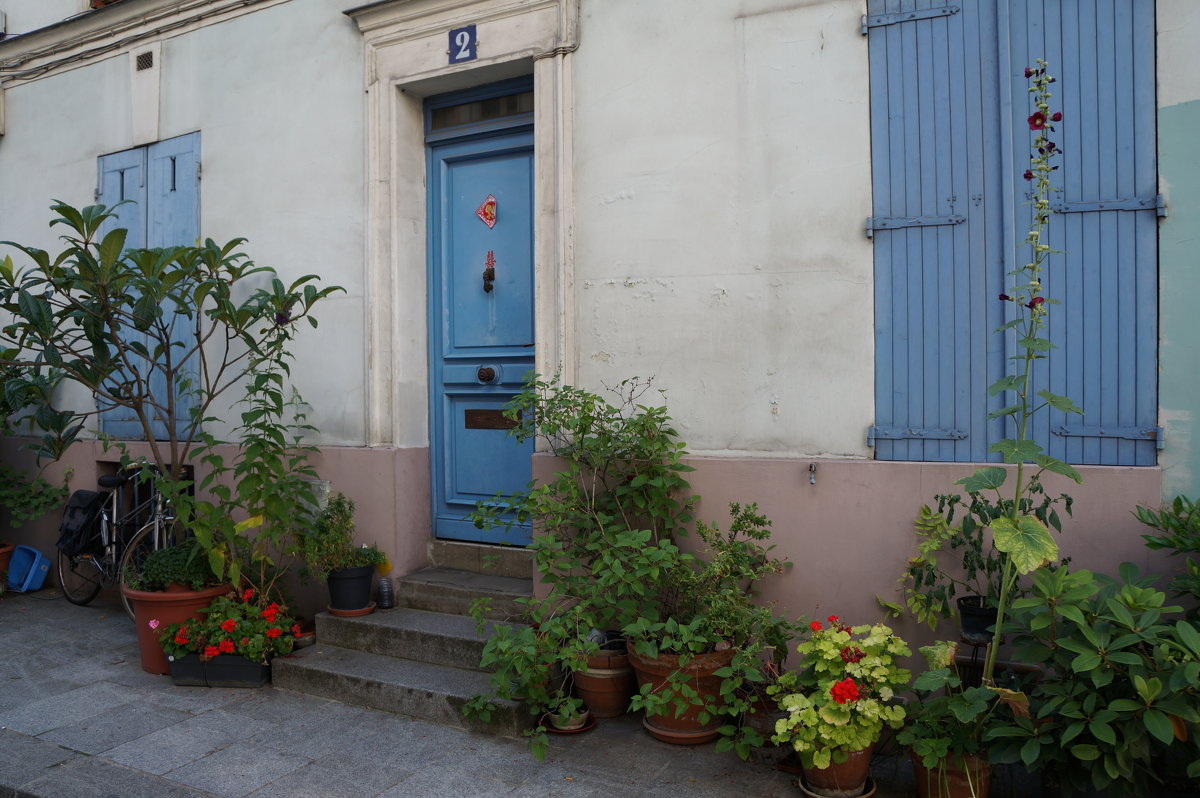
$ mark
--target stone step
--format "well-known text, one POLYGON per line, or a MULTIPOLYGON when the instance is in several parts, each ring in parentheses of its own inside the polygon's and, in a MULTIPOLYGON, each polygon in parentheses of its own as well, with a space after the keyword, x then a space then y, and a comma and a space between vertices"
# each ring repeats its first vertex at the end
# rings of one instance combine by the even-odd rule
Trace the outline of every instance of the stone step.
POLYGON ((493 575, 456 569, 429 567, 396 579, 396 604, 401 607, 468 616, 472 604, 479 598, 492 598, 491 608, 484 616, 494 620, 518 620, 522 613, 515 599, 533 596, 533 579, 493 575))
POLYGON ((318 638, 318 642, 289 656, 276 658, 272 664, 272 680, 275 687, 332 699, 342 702, 410 716, 445 725, 492 734, 516 736, 531 725, 531 718, 520 703, 499 700, 488 722, 464 716, 461 709, 473 695, 489 693, 488 676, 477 671, 419 662, 330 645, 318 638))
POLYGON ((432 540, 428 546, 429 562, 434 567, 523 579, 531 579, 533 572, 533 552, 528 549, 511 546, 438 540, 432 540))
POLYGON ((399 608, 353 617, 337 617, 322 612, 316 616, 317 638, 324 644, 438 665, 478 670, 483 649, 490 632, 491 623, 482 634, 477 631, 474 620, 469 617, 407 608, 399 608))

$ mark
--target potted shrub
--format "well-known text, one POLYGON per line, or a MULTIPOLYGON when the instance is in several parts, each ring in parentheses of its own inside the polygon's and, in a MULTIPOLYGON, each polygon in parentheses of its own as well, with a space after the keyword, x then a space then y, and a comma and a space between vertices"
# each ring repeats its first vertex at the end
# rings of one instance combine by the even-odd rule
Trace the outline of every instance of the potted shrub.
MULTIPOLYGON (((33 263, 18 270, 9 256, 0 259, 0 305, 13 319, 0 330, 3 361, 17 369, 5 385, 6 393, 28 389, 42 434, 39 455, 58 459, 102 409, 121 409, 133 420, 160 475, 156 485, 173 505, 180 524, 195 533, 216 574, 238 584, 246 581, 264 596, 281 571, 274 558, 284 547, 297 516, 312 499, 308 469, 296 433, 306 432, 298 398, 288 401, 289 346, 301 318, 316 326, 313 307, 340 287, 318 287, 314 274, 284 284, 271 269, 255 265, 237 250, 244 240, 153 249, 125 249, 127 231, 116 224, 118 208, 95 205, 80 209, 55 201, 51 225, 65 228, 63 251, 55 255, 8 241, 33 263), (220 399, 232 386, 244 387, 234 464, 226 467, 219 441, 205 430, 220 399), (56 377, 73 384, 97 400, 91 408, 59 408, 52 403, 57 394, 37 387, 56 377), (194 485, 190 470, 200 464, 207 473, 194 485)), ((123 443, 116 442, 124 466, 132 462, 123 443)))
POLYGON ((240 594, 231 592, 214 600, 208 608, 194 618, 168 624, 153 618, 148 625, 153 628, 169 661, 172 678, 176 685, 222 687, 259 687, 270 680, 270 662, 273 657, 290 653, 300 629, 285 607, 273 602, 263 606, 249 587, 240 594))
POLYGON ((837 616, 829 616, 827 625, 817 620, 810 623, 811 637, 798 645, 797 650, 802 656, 800 669, 784 673, 772 691, 779 706, 789 714, 778 722, 772 741, 790 746, 799 756, 807 787, 813 794, 843 798, 863 794, 873 749, 885 727, 901 728, 905 717, 905 707, 893 701, 896 691, 908 686, 912 674, 897 663, 911 653, 906 644, 883 624, 848 626, 837 616))
MULTIPOLYGON (((490 698, 509 695, 510 673, 529 683, 541 680, 544 666, 555 665, 573 673, 578 685, 598 664, 603 671, 612 660, 599 660, 605 630, 619 630, 630 637, 629 661, 673 657, 661 685, 647 680, 630 702, 630 709, 647 709, 655 727, 684 717, 707 728, 687 739, 696 742, 716 736, 718 727, 731 735, 720 742, 745 756, 760 737, 751 729, 743 732, 732 721, 747 708, 745 683, 762 678, 761 659, 769 646, 786 647, 792 626, 751 601, 749 591, 754 579, 782 568, 759 542, 767 538, 769 522, 752 506, 734 509, 734 524, 728 536, 702 525, 709 553, 698 557, 681 552, 676 540, 687 533, 695 500, 683 475, 690 470, 665 408, 639 402, 651 382, 631 379, 614 386, 612 400, 552 379, 546 382, 534 377, 504 410, 515 426, 509 433, 522 440, 537 438, 560 460, 557 475, 523 493, 478 504, 474 517, 477 526, 495 528, 529 520, 535 528, 531 547, 538 576, 549 589, 544 597, 525 600, 519 622, 530 625, 530 632, 496 624, 486 645, 482 665, 493 671, 492 696, 478 696, 464 709, 469 715, 489 712, 490 698), (711 658, 726 670, 697 690, 695 670, 711 658), (522 666, 539 656, 537 670, 522 666), (718 564, 706 568, 705 555, 718 564)), ((545 735, 533 730, 534 755, 544 752, 545 735)), ((486 601, 473 610, 481 629, 486 622, 486 601)))
POLYGON ((965 686, 956 669, 957 642, 944 641, 918 649, 928 663, 928 670, 917 677, 913 685, 918 697, 909 704, 904 728, 897 734, 897 741, 908 749, 914 767, 919 798, 987 798, 990 789, 991 771, 985 740, 999 703, 996 692, 982 686, 965 686))
POLYGON ((330 497, 325 505, 317 515, 311 528, 299 533, 300 553, 305 563, 305 573, 318 580, 326 582, 330 597, 329 611, 334 614, 360 614, 374 608, 370 598, 375 568, 386 563, 386 556, 374 546, 355 545, 354 501, 339 492, 330 497))
POLYGON ((231 589, 229 584, 217 578, 209 566, 207 558, 194 538, 188 537, 178 545, 148 552, 135 573, 127 573, 121 591, 132 604, 142 670, 155 674, 170 673, 170 665, 159 641, 158 626, 184 621, 197 616, 215 599, 231 589))
POLYGON ((651 599, 638 617, 623 627, 632 647, 629 655, 640 686, 631 708, 645 710, 644 726, 656 739, 688 745, 715 739, 723 726, 731 736, 721 747, 735 746, 743 754, 762 741, 751 727, 733 725, 750 707, 746 685, 763 680, 764 656, 787 645, 794 633, 792 625, 765 607, 755 604, 751 591, 756 580, 783 571, 784 562, 768 557, 768 550, 760 543, 770 536, 770 521, 759 513, 756 505, 730 505, 732 522, 727 533, 701 521, 697 525, 697 534, 706 547, 697 557, 670 547, 671 557, 665 564, 660 561, 659 552, 640 547, 618 547, 611 552, 624 566, 646 574, 657 565, 662 569, 659 583, 650 590, 651 599))
POLYGON ((1044 674, 1028 689, 1029 712, 1012 716, 987 733, 994 763, 1019 762, 1031 770, 1045 772, 1065 793, 1090 789, 1137 796, 1172 794, 1172 780, 1183 795, 1200 787, 1200 737, 1195 733, 1200 719, 1200 629, 1183 617, 1182 607, 1166 605, 1166 595, 1153 586, 1153 579, 1141 577, 1133 564, 1123 563, 1118 578, 1063 567, 1039 570, 1033 577, 1030 596, 1014 602, 1012 623, 1007 626, 1018 661, 1044 668, 1044 674))

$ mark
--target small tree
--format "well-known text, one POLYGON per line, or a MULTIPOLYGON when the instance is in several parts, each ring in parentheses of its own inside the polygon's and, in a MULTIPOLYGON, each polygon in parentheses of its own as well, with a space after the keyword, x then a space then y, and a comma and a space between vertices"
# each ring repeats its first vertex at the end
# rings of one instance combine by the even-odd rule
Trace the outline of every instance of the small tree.
POLYGON ((288 347, 299 319, 318 326, 311 309, 340 287, 318 287, 316 275, 305 275, 286 285, 267 267, 257 266, 237 249, 245 239, 161 248, 125 249, 127 230, 114 226, 117 208, 94 204, 81 210, 55 200, 50 226, 64 225, 63 250, 55 257, 40 249, 6 241, 32 259, 32 267, 16 269, 9 255, 0 260, 0 306, 12 319, 0 329, 0 364, 19 367, 5 387, 9 394, 50 375, 80 386, 96 398, 94 408, 56 408, 52 392, 40 391, 34 418, 43 431, 38 456, 61 457, 87 427, 89 418, 109 408, 124 408, 134 418, 149 446, 150 459, 164 477, 159 486, 173 500, 183 523, 199 521, 203 529, 197 531, 216 572, 238 580, 245 564, 263 562, 278 529, 271 521, 286 516, 274 495, 303 499, 298 477, 312 475, 296 452, 303 426, 284 385, 290 373, 288 347), (226 468, 210 431, 216 401, 235 385, 244 385, 238 463, 226 468), (188 469, 196 453, 215 475, 231 472, 239 484, 231 491, 208 478, 215 504, 190 498, 188 469), (227 512, 231 503, 252 514, 251 522, 235 527, 227 512), (244 534, 257 523, 262 532, 253 540, 244 534), (264 482, 268 475, 280 482, 274 492, 264 482))

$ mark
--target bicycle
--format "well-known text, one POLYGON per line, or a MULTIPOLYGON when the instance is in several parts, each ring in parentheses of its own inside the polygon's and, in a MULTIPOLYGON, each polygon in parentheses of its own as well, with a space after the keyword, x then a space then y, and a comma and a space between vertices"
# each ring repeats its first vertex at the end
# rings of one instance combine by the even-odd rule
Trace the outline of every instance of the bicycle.
MULTIPOLYGON (((128 572, 138 573, 148 552, 181 542, 183 535, 176 527, 173 509, 157 490, 158 468, 139 462, 123 472, 98 477, 100 510, 85 535, 87 540, 78 553, 70 554, 60 548, 58 552, 57 572, 64 596, 71 603, 82 606, 90 603, 105 585, 118 584, 124 587, 128 572)), ((132 619, 132 606, 122 590, 121 599, 125 610, 132 619)))

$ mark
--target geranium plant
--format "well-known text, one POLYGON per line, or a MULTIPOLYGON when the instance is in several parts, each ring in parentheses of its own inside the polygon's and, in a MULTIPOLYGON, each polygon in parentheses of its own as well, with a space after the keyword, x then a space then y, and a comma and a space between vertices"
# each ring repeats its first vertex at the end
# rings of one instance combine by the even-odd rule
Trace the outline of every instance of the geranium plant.
POLYGON ((222 655, 242 656, 253 662, 267 662, 273 657, 290 653, 300 629, 294 618, 287 614, 287 608, 275 602, 264 603, 256 599, 257 593, 252 589, 246 589, 240 594, 231 594, 215 599, 201 619, 166 625, 152 619, 149 623, 158 633, 164 651, 170 661, 194 652, 204 662, 222 655))
POLYGON ((893 702, 896 691, 909 685, 912 673, 898 664, 900 659, 912 654, 906 643, 883 624, 849 626, 834 614, 826 622, 811 621, 812 636, 798 645, 797 650, 803 657, 800 670, 785 672, 769 691, 788 716, 777 721, 773 742, 789 745, 798 753, 804 768, 824 768, 835 762, 845 762, 851 753, 867 749, 879 739, 885 726, 900 729, 905 719, 905 707, 893 702))

